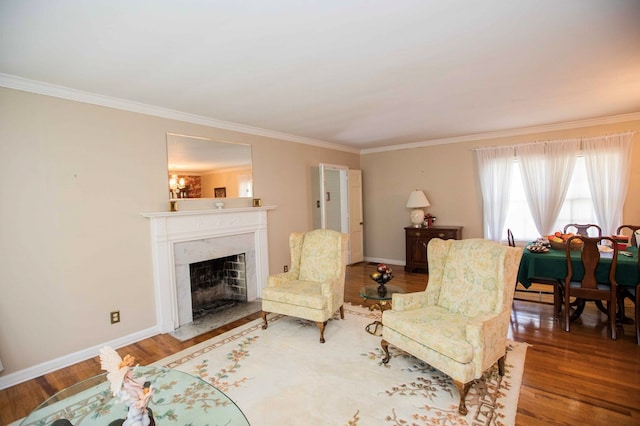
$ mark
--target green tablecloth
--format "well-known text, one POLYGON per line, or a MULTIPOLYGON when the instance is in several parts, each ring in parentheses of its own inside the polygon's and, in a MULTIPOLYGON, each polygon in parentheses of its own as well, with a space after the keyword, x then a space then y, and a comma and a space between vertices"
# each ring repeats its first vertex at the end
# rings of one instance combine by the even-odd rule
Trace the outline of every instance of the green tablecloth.
MULTIPOLYGON (((533 278, 564 279, 567 274, 567 266, 564 250, 557 250, 552 248, 548 253, 533 253, 525 248, 518 272, 518 281, 526 288, 530 287, 533 278)), ((639 282, 638 257, 638 248, 629 248, 626 251, 633 253, 633 257, 618 255, 616 274, 616 280, 619 286, 636 286, 639 282)), ((609 268, 611 261, 611 257, 601 256, 599 265, 596 270, 596 277, 599 282, 607 283, 609 280, 609 268)), ((576 251, 572 253, 572 261, 575 279, 580 281, 584 272, 580 259, 580 252, 576 251)))

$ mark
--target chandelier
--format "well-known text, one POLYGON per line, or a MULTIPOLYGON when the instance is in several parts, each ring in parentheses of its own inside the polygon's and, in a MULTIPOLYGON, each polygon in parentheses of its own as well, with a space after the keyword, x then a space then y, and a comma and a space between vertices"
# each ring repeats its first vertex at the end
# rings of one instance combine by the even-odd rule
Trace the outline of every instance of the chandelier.
POLYGON ((185 187, 185 179, 183 178, 179 178, 177 174, 172 174, 169 180, 169 186, 174 198, 178 198, 180 193, 185 187))

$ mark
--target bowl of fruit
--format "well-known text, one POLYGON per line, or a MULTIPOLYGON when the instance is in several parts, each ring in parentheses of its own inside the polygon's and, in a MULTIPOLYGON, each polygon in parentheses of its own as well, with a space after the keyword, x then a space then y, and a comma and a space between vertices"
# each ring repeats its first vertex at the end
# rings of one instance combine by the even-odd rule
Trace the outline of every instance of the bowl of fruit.
MULTIPOLYGON (((553 234, 548 236, 549 243, 553 249, 560 250, 566 250, 567 240, 577 234, 569 233, 562 233, 558 231, 553 234)), ((578 239, 573 239, 570 243, 570 249, 574 251, 581 250, 584 244, 582 240, 578 239)))

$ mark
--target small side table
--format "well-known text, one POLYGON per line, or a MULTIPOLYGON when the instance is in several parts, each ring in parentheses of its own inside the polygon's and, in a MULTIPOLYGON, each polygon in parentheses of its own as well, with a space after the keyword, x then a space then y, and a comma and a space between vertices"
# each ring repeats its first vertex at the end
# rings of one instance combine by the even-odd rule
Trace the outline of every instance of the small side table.
MULTIPOLYGON (((382 313, 383 311, 391 308, 391 303, 392 295, 396 293, 405 293, 405 290, 399 286, 387 284, 385 286, 387 290, 387 294, 381 297, 378 293, 379 284, 370 284, 362 287, 359 293, 366 303, 367 300, 373 300, 377 302, 369 307, 370 311, 378 310, 382 313)), ((367 332, 373 335, 377 335, 377 329, 383 325, 380 320, 377 320, 372 323, 367 325, 365 328, 367 332), (372 332, 371 327, 374 327, 372 332)))

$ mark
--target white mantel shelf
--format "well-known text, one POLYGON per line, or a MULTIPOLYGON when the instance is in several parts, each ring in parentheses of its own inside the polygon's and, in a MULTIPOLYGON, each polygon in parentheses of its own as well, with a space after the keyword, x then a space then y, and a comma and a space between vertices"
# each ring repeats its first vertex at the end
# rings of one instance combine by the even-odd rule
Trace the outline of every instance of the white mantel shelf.
POLYGON ((250 269, 255 272, 251 288, 248 287, 248 302, 261 297, 262 290, 266 285, 268 269, 267 211, 277 208, 274 206, 191 210, 173 212, 161 212, 141 213, 150 220, 156 306, 156 321, 160 331, 164 333, 173 331, 181 325, 179 307, 184 305, 184 297, 177 287, 176 270, 176 247, 183 247, 182 243, 200 241, 214 254, 219 254, 220 247, 233 246, 229 239, 236 238, 246 243, 248 236, 250 249, 255 255, 251 257, 250 269))
POLYGON ((149 218, 181 216, 191 216, 215 214, 224 214, 246 212, 259 211, 263 210, 266 211, 275 209, 277 206, 264 206, 262 207, 251 207, 229 208, 216 209, 198 210, 189 210, 173 212, 156 212, 142 213, 142 216, 149 218))

